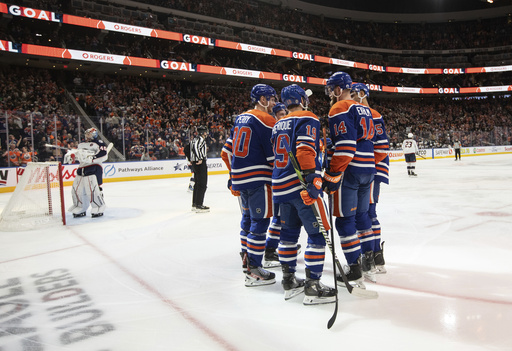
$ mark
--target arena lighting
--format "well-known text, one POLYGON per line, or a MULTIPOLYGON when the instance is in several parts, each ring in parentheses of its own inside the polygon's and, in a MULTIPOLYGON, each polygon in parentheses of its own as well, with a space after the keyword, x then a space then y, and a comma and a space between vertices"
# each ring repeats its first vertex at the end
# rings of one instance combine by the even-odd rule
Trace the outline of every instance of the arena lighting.
POLYGON ((488 3, 492 4, 494 1, 495 0, 487 0, 488 3))

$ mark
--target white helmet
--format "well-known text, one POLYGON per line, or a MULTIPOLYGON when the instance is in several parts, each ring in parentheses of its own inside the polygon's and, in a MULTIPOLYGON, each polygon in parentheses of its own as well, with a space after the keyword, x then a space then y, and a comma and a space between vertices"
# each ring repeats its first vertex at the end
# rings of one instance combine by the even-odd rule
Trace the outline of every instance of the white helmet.
POLYGON ((413 133, 409 133, 408 136, 408 138, 412 139, 414 137, 413 133))

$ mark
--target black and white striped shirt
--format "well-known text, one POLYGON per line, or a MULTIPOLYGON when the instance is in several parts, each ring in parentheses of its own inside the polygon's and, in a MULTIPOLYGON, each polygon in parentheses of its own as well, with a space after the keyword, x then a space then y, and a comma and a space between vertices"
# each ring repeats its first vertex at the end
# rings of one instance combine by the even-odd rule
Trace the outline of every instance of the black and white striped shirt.
POLYGON ((201 160, 205 160, 207 157, 207 148, 206 141, 203 137, 199 136, 196 136, 193 140, 191 144, 190 153, 191 160, 192 162, 196 162, 201 160))

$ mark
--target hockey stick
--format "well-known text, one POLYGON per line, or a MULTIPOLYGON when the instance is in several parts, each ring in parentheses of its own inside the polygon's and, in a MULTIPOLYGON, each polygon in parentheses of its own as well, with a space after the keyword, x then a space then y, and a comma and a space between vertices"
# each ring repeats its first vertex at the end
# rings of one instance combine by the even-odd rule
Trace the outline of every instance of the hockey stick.
MULTIPOLYGON (((319 225, 320 230, 325 239, 326 243, 330 250, 333 255, 335 263, 339 271, 347 289, 350 294, 361 297, 368 298, 378 298, 378 293, 374 291, 365 290, 351 285, 348 280, 336 255, 334 249, 332 242, 329 237, 328 233, 326 231, 324 226, 320 215, 314 204, 311 207, 319 225)), ((296 173, 304 190, 308 189, 302 176, 300 168, 294 156, 286 139, 284 137, 282 141, 296 173)))
MULTIPOLYGON (((50 144, 45 144, 46 147, 49 147, 58 149, 67 150, 71 150, 71 149, 63 147, 50 144)), ((106 152, 109 153, 113 147, 113 143, 110 143, 107 147, 106 152)))
POLYGON ((426 158, 419 154, 416 155, 420 157, 422 157, 420 158, 426 159, 426 158))
MULTIPOLYGON (((332 247, 333 265, 333 271, 335 283, 336 294, 335 309, 332 316, 327 325, 328 329, 330 329, 334 323, 336 319, 338 310, 338 293, 336 268, 336 264, 337 258, 336 258, 334 246, 332 247)), ((330 194, 328 195, 329 207, 329 220, 331 229, 330 230, 330 235, 331 243, 334 243, 334 239, 333 218, 332 214, 333 208, 332 195, 330 194)), ((341 274, 345 275, 342 269, 341 274)))
POLYGON ((113 143, 111 143, 107 146, 106 153, 107 151, 107 155, 108 155, 110 151, 111 151, 113 147, 113 143))
MULTIPOLYGON (((335 258, 335 250, 334 245, 331 251, 332 255, 333 265, 334 285, 336 294, 335 297, 335 308, 332 316, 329 320, 327 324, 327 328, 330 329, 334 323, 337 317, 339 304, 338 293, 337 279, 335 258)), ((329 223, 331 228, 330 235, 331 243, 334 243, 333 218, 332 215, 333 208, 332 199, 332 195, 328 194, 329 202, 329 223)), ((326 129, 324 126, 322 130, 323 132, 324 152, 322 161, 323 165, 327 165, 327 146, 326 133, 326 129)))
POLYGON ((45 144, 46 147, 49 147, 58 149, 67 150, 71 150, 68 148, 59 146, 50 144, 45 144))

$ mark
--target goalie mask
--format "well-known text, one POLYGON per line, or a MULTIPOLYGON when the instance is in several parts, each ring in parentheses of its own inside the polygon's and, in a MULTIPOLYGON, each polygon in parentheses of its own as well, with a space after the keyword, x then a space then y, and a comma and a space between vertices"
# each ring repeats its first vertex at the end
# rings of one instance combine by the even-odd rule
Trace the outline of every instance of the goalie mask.
POLYGON ((94 128, 90 128, 85 131, 85 139, 89 141, 92 140, 96 139, 98 137, 98 133, 96 129, 94 128))

